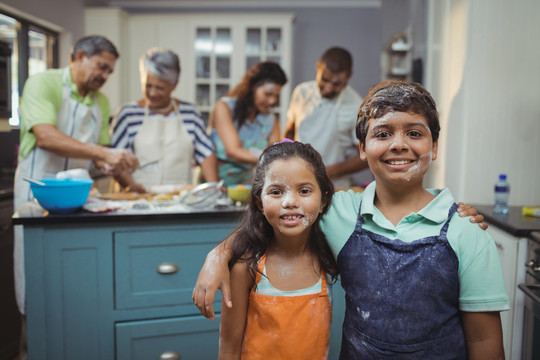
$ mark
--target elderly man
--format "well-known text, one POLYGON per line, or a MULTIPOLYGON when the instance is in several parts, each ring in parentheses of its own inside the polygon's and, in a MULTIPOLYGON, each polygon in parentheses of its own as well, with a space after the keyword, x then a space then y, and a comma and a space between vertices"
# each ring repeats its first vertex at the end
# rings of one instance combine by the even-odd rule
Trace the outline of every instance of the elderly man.
MULTIPOLYGON (((118 172, 136 168, 138 164, 136 157, 129 151, 106 148, 110 141, 108 121, 110 110, 108 99, 99 90, 113 71, 119 55, 114 45, 107 39, 101 36, 86 36, 77 41, 72 50, 70 57, 70 66, 63 69, 52 69, 35 75, 27 80, 22 97, 20 143, 14 191, 15 195, 14 204, 15 212, 24 203, 32 200, 33 196, 28 183, 23 181, 24 177, 37 178, 54 177, 57 172, 75 168, 89 169, 92 162, 109 172, 118 172)), ((19 309, 24 315, 24 277, 22 229, 16 225, 14 252, 16 290, 19 309)))
POLYGON ((352 75, 352 58, 349 52, 343 48, 333 47, 325 51, 316 65, 316 80, 302 83, 295 88, 292 95, 288 112, 288 123, 283 136, 292 139, 310 144, 320 153, 327 168, 327 173, 337 187, 349 188, 351 184, 350 175, 368 167, 367 163, 361 160, 358 154, 358 144, 355 133, 356 118, 362 98, 347 84, 352 75))

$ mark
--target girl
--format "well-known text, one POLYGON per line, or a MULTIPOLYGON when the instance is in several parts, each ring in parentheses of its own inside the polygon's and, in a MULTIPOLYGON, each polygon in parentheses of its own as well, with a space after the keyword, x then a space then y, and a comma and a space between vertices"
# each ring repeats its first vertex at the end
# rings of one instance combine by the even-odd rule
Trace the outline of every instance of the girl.
POLYGON ((239 84, 224 97, 217 101, 210 116, 209 126, 216 149, 219 168, 219 177, 224 180, 224 185, 252 183, 253 170, 260 154, 269 145, 280 140, 280 129, 278 117, 272 112, 272 108, 278 103, 282 86, 287 82, 286 75, 278 64, 271 61, 265 61, 257 64, 248 70, 239 84))
POLYGON ((327 359, 331 321, 330 288, 327 284, 327 274, 333 281, 337 275, 337 267, 324 235, 319 226, 319 218, 329 207, 334 190, 320 156, 310 145, 297 142, 283 142, 272 145, 263 152, 258 163, 252 188, 251 202, 242 222, 233 235, 231 269, 232 300, 236 304, 232 309, 222 305, 220 332, 219 359, 327 359))

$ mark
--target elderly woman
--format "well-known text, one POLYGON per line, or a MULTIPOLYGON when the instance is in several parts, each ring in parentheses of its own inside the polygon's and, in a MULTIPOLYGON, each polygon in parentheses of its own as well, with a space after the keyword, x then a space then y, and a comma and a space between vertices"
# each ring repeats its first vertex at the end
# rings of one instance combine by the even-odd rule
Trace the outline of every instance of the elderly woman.
POLYGON ((270 61, 265 61, 257 64, 248 70, 238 85, 234 88, 224 97, 217 101, 210 117, 210 127, 213 139, 216 145, 216 152, 218 159, 219 177, 224 180, 224 185, 251 183, 254 168, 262 151, 269 145, 280 140, 280 131, 279 120, 271 108, 277 105, 282 87, 287 81, 286 75, 278 64, 270 61))
POLYGON ((195 163, 200 165, 205 180, 211 182, 218 180, 216 159, 213 142, 205 130, 205 126, 196 108, 190 103, 172 98, 171 95, 178 83, 180 72, 180 66, 178 56, 170 50, 159 48, 151 48, 141 58, 139 64, 141 81, 144 98, 122 107, 115 118, 113 126, 112 145, 116 148, 131 149, 139 159, 140 167, 133 173, 125 172, 115 178, 122 186, 130 191, 144 192, 154 185, 189 184, 193 182, 193 167, 195 163))

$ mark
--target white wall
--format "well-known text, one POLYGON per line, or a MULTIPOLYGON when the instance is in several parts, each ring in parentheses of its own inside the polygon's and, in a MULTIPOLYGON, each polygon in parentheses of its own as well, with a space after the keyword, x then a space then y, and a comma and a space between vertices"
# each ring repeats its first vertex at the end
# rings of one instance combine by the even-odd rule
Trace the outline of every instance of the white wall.
POLYGON ((437 186, 446 185, 451 189, 456 199, 478 204, 490 204, 493 200, 493 185, 500 173, 507 173, 511 186, 510 205, 540 204, 540 162, 537 157, 540 152, 540 68, 538 64, 540 57, 540 42, 537 37, 540 32, 540 2, 536 0, 507 1, 503 0, 431 0, 429 4, 427 88, 432 92, 439 106, 445 139, 441 139, 440 149, 445 151, 437 161, 440 166, 435 166, 432 181, 437 186))
MULTIPOLYGON (((263 13, 271 15, 277 13, 294 13, 292 72, 288 75, 291 88, 306 80, 315 80, 315 64, 325 50, 332 46, 342 46, 349 50, 353 57, 354 74, 349 84, 364 96, 372 85, 378 82, 380 78, 379 60, 382 49, 381 40, 381 4, 382 0, 341 0, 333 3, 329 2, 308 0, 288 1, 263 0, 253 1, 245 1, 247 6, 240 6, 241 1, 201 1, 197 2, 186 0, 158 1, 151 5, 149 1, 128 0, 124 1, 102 0, 86 0, 87 5, 95 5, 99 2, 122 8, 129 14, 176 14, 181 15, 211 13, 263 13), (144 5, 137 6, 138 2, 144 5)), ((410 20, 407 14, 406 21, 410 20)))
MULTIPOLYGON (((115 65, 114 74, 110 77, 101 90, 108 98, 111 105, 111 110, 114 112, 118 106, 139 97, 129 98, 121 95, 127 93, 127 84, 119 80, 122 79, 127 79, 131 62, 137 63, 138 58, 134 59, 127 55, 128 43, 128 14, 120 9, 112 8, 94 8, 86 11, 94 15, 90 17, 85 15, 85 34, 98 34, 107 36, 116 46, 120 56, 115 65)), ((137 96, 141 95, 139 90, 137 96)))

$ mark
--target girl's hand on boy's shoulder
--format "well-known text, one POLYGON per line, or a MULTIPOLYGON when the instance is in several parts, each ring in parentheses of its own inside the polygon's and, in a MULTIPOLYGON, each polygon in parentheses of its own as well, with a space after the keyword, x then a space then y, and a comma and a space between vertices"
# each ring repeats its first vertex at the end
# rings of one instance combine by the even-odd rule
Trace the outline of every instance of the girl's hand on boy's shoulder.
POLYGON ((477 223, 480 228, 484 230, 486 230, 488 227, 487 223, 484 223, 484 216, 478 213, 477 209, 473 207, 469 204, 464 204, 463 202, 459 202, 457 211, 461 217, 470 217, 469 221, 472 223, 477 223))

